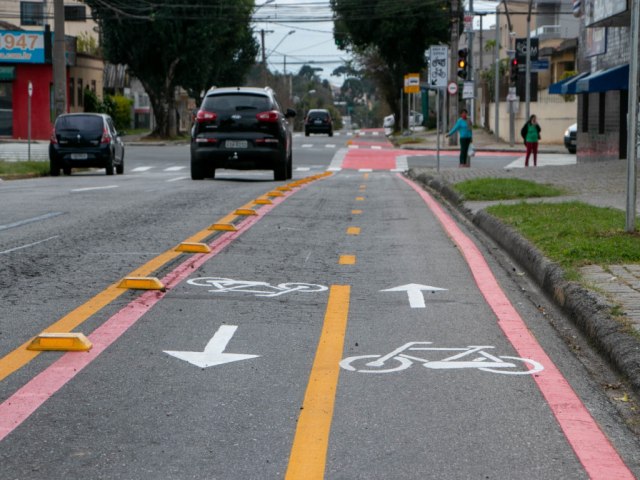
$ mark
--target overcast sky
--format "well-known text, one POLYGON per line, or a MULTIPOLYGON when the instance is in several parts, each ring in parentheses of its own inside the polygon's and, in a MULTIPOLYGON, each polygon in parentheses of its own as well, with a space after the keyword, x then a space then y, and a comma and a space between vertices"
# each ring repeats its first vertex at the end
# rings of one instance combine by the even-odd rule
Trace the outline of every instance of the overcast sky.
MULTIPOLYGON (((269 68, 273 71, 283 72, 286 55, 286 72, 296 72, 306 63, 324 70, 318 73, 322 78, 338 85, 342 84, 343 79, 331 76, 333 70, 343 64, 343 59, 349 59, 348 53, 340 50, 334 45, 332 11, 328 0, 277 0, 267 3, 263 0, 256 0, 257 8, 254 15, 254 25, 257 41, 261 42, 261 30, 265 31, 265 49, 269 68)), ((475 0, 473 6, 475 11, 495 11, 496 1, 475 0)), ((493 21, 485 17, 484 27, 487 28, 493 21)))

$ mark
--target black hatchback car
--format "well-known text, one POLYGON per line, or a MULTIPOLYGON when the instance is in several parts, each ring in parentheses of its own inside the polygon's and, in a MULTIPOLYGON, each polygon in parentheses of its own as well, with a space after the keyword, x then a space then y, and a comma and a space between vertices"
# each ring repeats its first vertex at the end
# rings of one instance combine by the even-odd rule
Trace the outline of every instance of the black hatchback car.
POLYGON ((273 170, 275 180, 285 180, 292 177, 292 136, 288 119, 295 116, 295 111, 289 109, 284 113, 276 100, 273 90, 267 88, 235 87, 231 88, 214 88, 208 91, 200 107, 195 116, 191 134, 191 179, 200 180, 206 177, 215 177, 215 170, 221 168, 242 170, 259 169, 273 170))
POLYGON ((308 112, 306 117, 304 126, 305 130, 305 135, 308 136, 312 133, 325 133, 332 137, 333 135, 333 122, 329 111, 325 109, 313 109, 308 112))
POLYGON ((124 145, 115 127, 112 119, 109 115, 97 113, 75 113, 60 115, 56 120, 50 142, 49 150, 50 172, 51 176, 58 176, 61 168, 66 175, 70 175, 72 167, 81 168, 105 168, 107 175, 113 175, 114 169, 119 174, 124 173, 124 145))

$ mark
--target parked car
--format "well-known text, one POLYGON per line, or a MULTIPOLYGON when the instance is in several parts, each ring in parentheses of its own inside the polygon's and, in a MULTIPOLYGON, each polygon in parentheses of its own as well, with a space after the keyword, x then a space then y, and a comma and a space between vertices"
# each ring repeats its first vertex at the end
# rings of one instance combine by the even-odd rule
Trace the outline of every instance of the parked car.
POLYGON ((119 174, 124 173, 124 157, 125 147, 116 129, 112 119, 109 115, 97 113, 74 113, 60 115, 56 120, 54 125, 49 148, 50 174, 54 176, 59 176, 61 168, 65 175, 71 175, 71 168, 104 168, 107 175, 113 175, 114 169, 119 174))
POLYGON ((570 153, 575 154, 577 150, 577 124, 572 124, 574 125, 569 126, 567 130, 565 131, 564 136, 564 143, 566 147, 570 153))
POLYGON ((199 109, 196 114, 191 132, 191 179, 199 180, 209 177, 215 178, 215 169, 222 168, 243 170, 256 169, 274 170, 274 180, 285 180, 292 177, 292 135, 288 119, 296 116, 295 111, 288 109, 284 113, 276 100, 274 92, 268 88, 232 87, 234 88, 213 88, 207 92, 199 109))
POLYGON ((328 110, 324 109, 310 109, 304 121, 305 135, 308 136, 312 133, 325 133, 332 137, 333 135, 333 124, 331 116, 328 110))

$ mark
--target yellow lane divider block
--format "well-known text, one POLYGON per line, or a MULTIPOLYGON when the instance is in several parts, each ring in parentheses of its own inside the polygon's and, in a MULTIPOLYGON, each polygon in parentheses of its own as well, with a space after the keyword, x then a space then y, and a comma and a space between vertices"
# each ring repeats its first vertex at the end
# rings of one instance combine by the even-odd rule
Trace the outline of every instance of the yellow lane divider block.
POLYGON ((264 198, 260 198, 255 200, 255 204, 260 205, 271 205, 274 203, 269 199, 264 198))
POLYGON ((359 209, 355 209, 350 212, 354 215, 359 215, 363 213, 363 211, 359 209))
POLYGON ((159 279, 154 277, 127 277, 122 280, 118 286, 120 288, 132 289, 137 290, 159 290, 164 291, 165 287, 159 279))
POLYGON ((183 242, 174 250, 187 253, 210 253, 211 249, 206 243, 183 242))
POLYGON ((347 230, 347 234, 350 235, 359 235, 361 231, 360 227, 348 227, 347 230))
POLYGON ((92 348, 92 344, 84 334, 80 333, 46 333, 46 332, 36 336, 27 347, 28 350, 37 351, 87 351, 92 348))
POLYGON ((364 201, 365 199, 364 197, 360 196, 358 197, 356 197, 355 200, 358 201, 364 201))
POLYGON ((208 230, 213 231, 229 231, 233 232, 237 231, 237 227, 236 226, 232 224, 227 224, 218 223, 211 225, 208 229, 208 230))
POLYGON ((356 256, 354 255, 340 255, 339 260, 339 264, 342 265, 354 265, 356 262, 356 256))
POLYGON ((271 191, 266 194, 266 196, 273 197, 282 197, 285 195, 281 192, 277 191, 271 191))
POLYGON ((278 191, 284 192, 291 191, 292 191, 292 188, 288 186, 280 186, 275 189, 278 191))
POLYGON ((234 211, 235 215, 244 216, 256 216, 257 214, 258 213, 254 210, 250 209, 238 209, 234 211))

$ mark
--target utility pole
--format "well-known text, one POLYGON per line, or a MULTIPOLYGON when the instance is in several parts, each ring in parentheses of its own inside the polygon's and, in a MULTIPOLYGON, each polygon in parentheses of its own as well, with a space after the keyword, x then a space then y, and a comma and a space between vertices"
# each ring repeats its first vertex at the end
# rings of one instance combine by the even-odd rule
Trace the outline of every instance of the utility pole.
POLYGON ((53 57, 54 85, 54 105, 55 109, 54 113, 56 118, 60 115, 66 112, 67 101, 66 88, 66 69, 65 46, 64 0, 54 0, 54 34, 53 57))
POLYGON ((636 168, 638 140, 638 59, 639 48, 638 43, 640 39, 640 0, 632 0, 631 13, 630 35, 631 39, 631 49, 629 65, 628 100, 628 114, 627 163, 627 192, 626 223, 625 227, 626 231, 630 233, 635 231, 636 213, 636 199, 637 193, 636 168))
POLYGON ((533 0, 529 0, 528 12, 527 19, 527 30, 526 53, 526 65, 525 88, 526 112, 525 118, 528 120, 530 116, 530 104, 531 90, 530 86, 531 76, 531 16, 532 6, 533 0))
POLYGON ((467 33, 468 53, 468 65, 467 70, 469 73, 469 79, 467 80, 474 82, 473 93, 474 97, 470 99, 470 115, 472 123, 476 123, 475 106, 475 96, 476 92, 475 87, 473 44, 474 35, 473 24, 474 13, 473 0, 468 0, 469 8, 469 15, 471 18, 471 25, 467 33))
MULTIPOLYGON (((458 0, 451 0, 451 6, 452 16, 450 60, 450 79, 457 79, 457 57, 459 38, 459 27, 458 22, 460 13, 458 0)), ((448 115, 449 125, 454 125, 458 116, 458 94, 454 95, 448 95, 448 115)), ((457 135, 449 136, 449 145, 453 146, 457 145, 457 135)), ((447 128, 445 124, 444 128, 447 128)))
POLYGON ((494 104, 495 108, 494 117, 494 132, 496 140, 500 140, 500 128, 499 130, 500 122, 499 114, 500 98, 500 58, 499 54, 500 50, 500 16, 499 11, 496 11, 495 36, 495 48, 494 46, 495 53, 494 76, 494 104))

